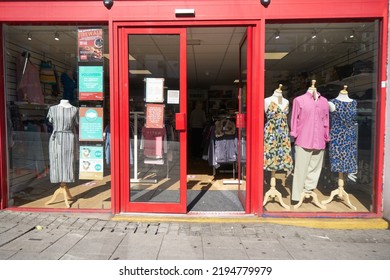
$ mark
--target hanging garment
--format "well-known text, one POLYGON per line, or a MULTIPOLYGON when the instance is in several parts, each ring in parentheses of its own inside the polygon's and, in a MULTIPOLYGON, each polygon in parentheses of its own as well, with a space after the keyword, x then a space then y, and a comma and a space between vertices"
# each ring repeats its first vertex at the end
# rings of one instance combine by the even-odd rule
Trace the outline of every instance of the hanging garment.
POLYGON ((74 106, 67 108, 57 105, 49 107, 49 111, 47 117, 49 121, 53 124, 53 131, 50 138, 49 145, 50 169, 50 180, 52 183, 69 182, 75 182, 74 173, 74 162, 75 142, 74 129, 78 122, 78 109, 74 106))
POLYGON ((70 77, 67 73, 62 73, 61 76, 61 82, 63 86, 63 99, 65 99, 72 103, 75 101, 74 91, 76 87, 76 82, 72 79, 74 78, 70 77))
MULTIPOLYGON (((111 138, 110 127, 111 126, 107 125, 104 131, 105 135, 104 147, 105 155, 105 161, 107 166, 111 165, 110 164, 110 159, 111 153, 110 155, 111 147, 111 138)), ((129 151, 130 149, 130 163, 132 166, 133 162, 133 154, 131 145, 130 143, 129 151)), ((131 140, 130 142, 131 143, 131 140)))
POLYGON ((291 153, 291 145, 289 135, 289 130, 287 120, 287 116, 289 112, 288 106, 282 110, 279 105, 272 101, 267 109, 266 114, 267 121, 264 128, 264 169, 270 171, 276 171, 280 170, 289 171, 293 170, 293 163, 291 153))
POLYGON ((215 168, 219 168, 221 163, 231 163, 237 161, 238 141, 235 126, 233 121, 227 120, 217 121, 214 126, 212 126, 210 130, 211 134, 208 152, 208 161, 210 166, 214 166, 215 168))
POLYGON ((17 76, 18 80, 17 89, 17 93, 18 101, 24 101, 32 103, 44 104, 44 97, 40 82, 39 69, 29 60, 29 56, 26 52, 24 55, 22 54, 17 58, 16 65, 17 76))
POLYGON ((167 151, 166 130, 165 128, 148 128, 144 126, 142 129, 142 132, 141 149, 144 149, 144 155, 149 158, 157 159, 161 159, 163 157, 163 153, 167 151))
POLYGON ((356 113, 357 104, 356 100, 349 102, 344 102, 337 99, 332 99, 331 102, 336 106, 336 110, 330 113, 331 126, 330 133, 329 156, 330 157, 331 171, 333 172, 352 173, 357 172, 357 136, 355 124, 357 112, 356 113))

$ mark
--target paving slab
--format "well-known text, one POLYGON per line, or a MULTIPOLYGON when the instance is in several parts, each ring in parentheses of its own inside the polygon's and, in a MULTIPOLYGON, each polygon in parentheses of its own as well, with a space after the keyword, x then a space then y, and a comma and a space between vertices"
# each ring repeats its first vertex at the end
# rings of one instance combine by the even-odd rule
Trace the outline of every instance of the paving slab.
POLYGON ((5 250, 9 250, 29 252, 35 252, 40 253, 52 244, 56 242, 64 233, 56 233, 50 230, 46 229, 40 230, 35 229, 30 231, 29 231, 15 239, 4 245, 1 248, 5 250))
POLYGON ((177 236, 167 235, 164 236, 158 257, 159 260, 172 260, 176 259, 195 260, 201 260, 204 258, 203 251, 201 236, 189 236, 181 235, 177 236))
POLYGON ((270 241, 259 241, 258 238, 242 238, 241 241, 244 247, 249 259, 254 260, 291 260, 292 256, 289 253, 280 242, 276 240, 270 241))
POLYGON ((5 245, 12 241, 22 236, 28 232, 34 229, 35 228, 30 226, 30 225, 19 224, 15 226, 14 226, 7 231, 2 232, 0 235, 0 247, 5 245))
POLYGON ((150 235, 144 236, 139 234, 127 233, 110 258, 116 260, 156 260, 162 244, 163 239, 163 235, 150 235))
POLYGON ((240 238, 236 236, 203 236, 202 240, 203 244, 203 247, 207 248, 211 247, 212 248, 226 248, 243 249, 243 245, 241 242, 240 238))
POLYGON ((13 251, 5 250, 4 250, 0 248, 0 260, 5 260, 10 259, 15 253, 16 255, 16 252, 12 250, 13 251))
POLYGON ((249 259, 249 257, 244 248, 239 249, 231 248, 211 247, 204 247, 204 259, 207 260, 245 260, 249 259))
POLYGON ((102 232, 94 231, 90 231, 60 259, 109 259, 120 243, 126 234, 117 232, 108 232, 100 231, 102 232), (94 257, 96 254, 96 258, 94 257))
POLYGON ((61 236, 57 241, 48 247, 43 251, 39 254, 41 255, 39 259, 43 259, 52 260, 52 259, 59 260, 76 244, 88 233, 88 231, 78 230, 72 231, 70 232, 66 230, 60 229, 56 229, 51 231, 61 236))

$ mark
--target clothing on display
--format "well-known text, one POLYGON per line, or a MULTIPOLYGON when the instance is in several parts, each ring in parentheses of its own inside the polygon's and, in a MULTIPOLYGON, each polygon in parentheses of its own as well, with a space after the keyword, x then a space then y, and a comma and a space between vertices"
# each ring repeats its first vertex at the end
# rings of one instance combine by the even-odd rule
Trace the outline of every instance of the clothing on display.
POLYGON ((146 158, 153 159, 159 159, 163 158, 163 153, 166 153, 167 149, 166 132, 166 128, 148 128, 144 126, 142 129, 142 136, 140 148, 144 150, 144 154, 146 158))
POLYGON ((24 101, 32 103, 43 104, 44 102, 44 97, 41 85, 39 69, 30 61, 29 57, 30 57, 29 53, 25 52, 18 57, 16 61, 16 68, 18 84, 17 85, 17 95, 18 101, 24 101))
POLYGON ((330 131, 329 156, 330 160, 331 170, 333 172, 352 173, 357 172, 357 136, 355 122, 356 124, 356 116, 357 100, 351 100, 351 102, 341 101, 336 98, 329 101, 335 105, 335 110, 330 113, 331 128, 330 131))
POLYGON ((289 110, 288 105, 283 109, 272 100, 266 111, 267 121, 264 128, 264 169, 270 171, 284 170, 285 171, 291 171, 293 167, 293 163, 291 155, 291 145, 289 135, 289 130, 287 121, 287 117, 289 110))
POLYGON ((78 109, 75 107, 69 104, 70 106, 55 105, 49 108, 49 111, 47 117, 49 122, 53 124, 53 131, 50 138, 49 145, 50 169, 50 180, 52 183, 75 182, 74 171, 74 163, 75 141, 74 129, 78 122, 78 109))
POLYGON ((330 140, 329 131, 329 107, 327 99, 317 92, 318 100, 314 99, 312 94, 308 91, 303 95, 299 96, 294 99, 293 104, 290 135, 295 138, 295 145, 308 149, 325 149, 326 143, 330 140))
POLYGON ((210 139, 208 147, 208 159, 209 165, 214 167, 219 168, 220 164, 225 163, 232 163, 237 161, 238 140, 235 126, 234 122, 228 119, 224 119, 216 121, 214 125, 210 127, 210 139))
POLYGON ((330 140, 329 135, 329 109, 328 100, 320 94, 314 86, 315 81, 313 80, 313 84, 304 95, 296 97, 293 102, 293 106, 291 124, 291 130, 290 134, 295 138, 295 162, 293 183, 292 190, 292 200, 297 201, 301 200, 304 191, 313 191, 317 186, 320 175, 323 162, 323 155, 326 147, 326 143, 330 140))
POLYGON ((71 75, 70 71, 69 73, 62 73, 61 76, 61 82, 63 86, 63 99, 69 100, 69 102, 73 104, 73 103, 75 100, 74 91, 76 87, 76 83, 71 75))
MULTIPOLYGON (((110 125, 107 125, 104 131, 104 135, 105 135, 104 139, 104 143, 105 161, 107 166, 111 165, 110 164, 111 156, 111 140, 110 125)), ((130 149, 129 147, 130 153, 130 163, 132 166, 133 162, 133 153, 132 148, 130 143, 130 149)))

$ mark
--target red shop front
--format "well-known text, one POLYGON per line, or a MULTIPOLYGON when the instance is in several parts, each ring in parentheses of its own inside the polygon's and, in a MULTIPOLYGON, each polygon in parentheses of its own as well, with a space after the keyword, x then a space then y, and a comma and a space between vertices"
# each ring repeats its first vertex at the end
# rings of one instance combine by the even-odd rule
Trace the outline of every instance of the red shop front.
POLYGON ((75 1, 0 1, 1 41, 1 59, 0 104, 5 108, 0 121, 1 143, 1 209, 44 211, 89 211, 119 213, 163 213, 213 215, 249 215, 273 217, 382 217, 382 188, 385 111, 388 0, 264 1, 255 0, 175 1, 125 1, 75 1), (300 137, 305 122, 314 126, 300 137), (312 111, 306 112, 307 102, 313 102, 312 111), (315 99, 305 100, 309 93, 315 99))

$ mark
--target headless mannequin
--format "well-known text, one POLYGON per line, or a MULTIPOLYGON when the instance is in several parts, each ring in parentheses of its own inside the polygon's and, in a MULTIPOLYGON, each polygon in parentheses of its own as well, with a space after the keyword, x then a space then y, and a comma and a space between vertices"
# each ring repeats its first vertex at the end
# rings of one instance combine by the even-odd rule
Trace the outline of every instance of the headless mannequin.
MULTIPOLYGON (((341 171, 338 174, 338 187, 337 189, 332 191, 330 197, 327 199, 322 201, 321 203, 324 204, 330 203, 336 195, 341 199, 345 198, 345 201, 349 207, 356 211, 358 209, 353 205, 352 205, 349 198, 349 194, 344 190, 344 175, 341 171)), ((344 87, 336 98, 337 99, 344 102, 351 102, 354 100, 350 98, 349 98, 348 94, 347 87, 345 84, 344 87)), ((335 104, 331 102, 328 102, 330 112, 334 112, 336 109, 335 104)))
POLYGON ((289 102, 287 99, 283 98, 282 91, 282 84, 279 84, 279 85, 278 89, 275 90, 272 96, 265 98, 264 103, 264 107, 266 112, 269 106, 272 101, 279 105, 279 106, 282 110, 286 108, 289 104, 289 102))
MULTIPOLYGON (((69 200, 74 198, 73 197, 71 194, 65 182, 61 182, 60 185, 60 186, 54 193, 51 199, 44 204, 46 205, 50 204, 55 201, 57 196, 62 193, 64 197, 65 205, 68 207, 66 208, 70 208, 69 200)), ((65 108, 71 108, 72 106, 67 99, 62 99, 58 105, 65 108)))
MULTIPOLYGON (((339 94, 336 98, 337 99, 344 102, 352 102, 353 100, 348 95, 347 86, 345 85, 343 90, 341 90, 339 94)), ((334 112, 336 109, 336 108, 334 104, 335 103, 329 102, 328 101, 329 107, 330 112, 334 112)))
POLYGON ((307 91, 311 93, 314 99, 315 100, 317 101, 318 99, 317 90, 315 86, 316 82, 316 80, 312 80, 311 82, 311 86, 309 87, 307 91))
MULTIPOLYGON (((270 188, 266 193, 264 197, 263 204, 264 207, 268 201, 269 198, 273 199, 278 198, 279 202, 282 206, 283 207, 287 209, 291 208, 283 202, 281 194, 277 189, 276 191, 276 171, 271 171, 270 188)), ((282 84, 279 84, 279 88, 275 90, 272 96, 268 97, 264 100, 264 107, 266 112, 272 102, 276 103, 283 110, 289 105, 289 101, 287 99, 283 98, 282 91, 282 84)))
MULTIPOLYGON (((312 203, 322 209, 326 209, 326 207, 318 201, 318 197, 316 193, 313 191, 306 191, 302 192, 299 202, 295 205, 293 206, 295 210, 296 209, 299 208, 302 204, 304 200, 311 197, 312 199, 312 203)), ((316 86, 315 88, 316 80, 312 80, 311 82, 311 86, 309 87, 307 91, 311 93, 315 101, 319 100, 318 99, 318 96, 316 86)))
POLYGON ((59 106, 61 106, 65 108, 69 108, 73 106, 69 103, 69 100, 63 99, 61 100, 60 101, 59 106))

